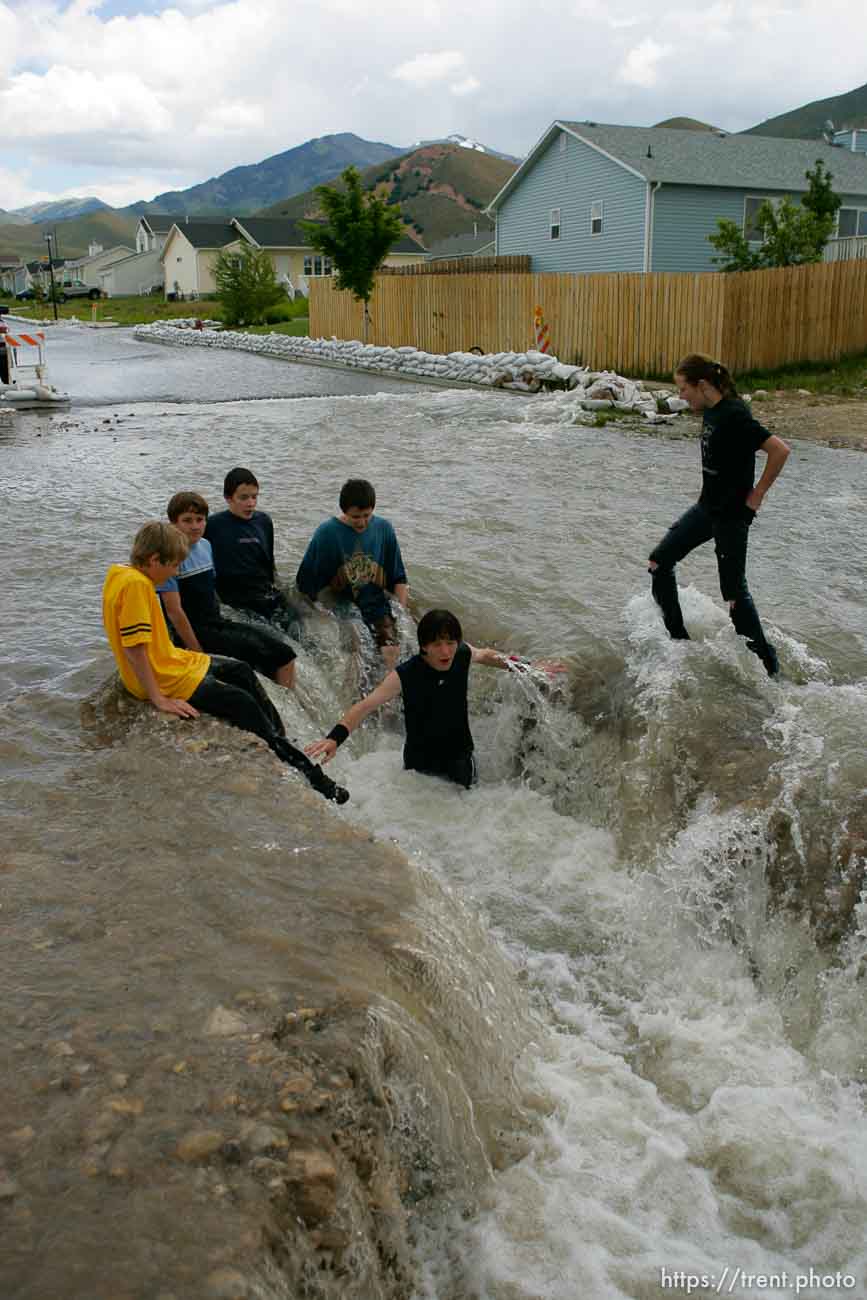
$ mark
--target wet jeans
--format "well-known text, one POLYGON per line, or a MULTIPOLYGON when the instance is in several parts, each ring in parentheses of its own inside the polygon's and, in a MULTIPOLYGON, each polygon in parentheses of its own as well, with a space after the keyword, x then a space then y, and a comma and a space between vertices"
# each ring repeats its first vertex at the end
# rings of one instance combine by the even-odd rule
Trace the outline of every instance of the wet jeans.
POLYGON ((316 764, 287 740, 280 715, 248 664, 228 657, 211 655, 209 672, 189 698, 189 703, 198 710, 219 717, 244 730, 252 732, 262 738, 280 759, 303 773, 315 788, 324 794, 333 784, 316 764))
POLYGON ((661 610, 666 628, 674 639, 688 639, 688 633, 684 625, 677 589, 674 566, 695 548, 714 539, 721 593, 725 600, 734 603, 730 609, 730 617, 738 634, 754 641, 760 650, 767 645, 759 617, 747 585, 745 571, 749 529, 756 514, 744 505, 741 516, 735 517, 714 515, 698 502, 688 510, 675 522, 649 556, 650 561, 656 562, 657 568, 651 571, 653 596, 661 610))

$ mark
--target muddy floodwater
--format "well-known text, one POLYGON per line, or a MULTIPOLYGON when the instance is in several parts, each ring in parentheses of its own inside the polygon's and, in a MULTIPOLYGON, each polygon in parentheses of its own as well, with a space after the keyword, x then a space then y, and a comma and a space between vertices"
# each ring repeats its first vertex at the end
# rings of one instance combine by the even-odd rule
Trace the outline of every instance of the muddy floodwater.
MULTIPOLYGON (((135 340, 130 330, 51 330, 50 378, 75 398, 68 412, 18 414, 0 426, 5 535, 0 664, 0 906, 3 1018, 0 1089, 0 1297, 13 1300, 654 1300, 675 1295, 839 1299, 867 1294, 867 529, 867 456, 793 438, 793 453, 751 531, 750 585, 783 670, 773 682, 730 629, 710 548, 690 556, 679 575, 690 643, 668 641, 650 597, 645 555, 699 489, 699 451, 694 439, 653 437, 633 426, 574 426, 561 395, 529 397, 438 389, 226 352, 177 350, 135 340), (275 527, 280 577, 290 584, 308 538, 350 475, 370 478, 403 546, 415 616, 435 605, 454 609, 470 642, 566 663, 557 685, 474 667, 469 698, 482 782, 469 793, 401 768, 401 712, 392 706, 351 737, 329 770, 352 794, 341 810, 325 803, 256 739, 204 718, 193 723, 158 715, 119 692, 101 625, 100 592, 107 565, 127 558, 131 535, 184 487, 220 506, 223 474, 236 463, 254 468, 275 527)), ((378 674, 376 657, 359 625, 316 614, 302 627, 296 692, 270 691, 299 744, 320 737, 378 674)), ((405 652, 413 650, 413 619, 400 620, 405 652)))

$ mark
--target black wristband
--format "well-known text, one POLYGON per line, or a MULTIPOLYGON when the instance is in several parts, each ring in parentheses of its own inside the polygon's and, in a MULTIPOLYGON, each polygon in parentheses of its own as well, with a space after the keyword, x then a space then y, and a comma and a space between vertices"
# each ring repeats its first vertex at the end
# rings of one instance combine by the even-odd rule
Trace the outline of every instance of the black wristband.
POLYGON ((338 747, 347 739, 350 733, 348 729, 343 724, 337 723, 328 734, 327 739, 333 740, 338 747))

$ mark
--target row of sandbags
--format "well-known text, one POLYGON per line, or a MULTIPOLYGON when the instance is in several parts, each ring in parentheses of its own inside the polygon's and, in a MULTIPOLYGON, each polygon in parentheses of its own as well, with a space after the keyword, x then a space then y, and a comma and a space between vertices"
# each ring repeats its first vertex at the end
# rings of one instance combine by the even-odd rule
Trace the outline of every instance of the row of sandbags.
POLYGON ((219 328, 217 322, 185 318, 136 327, 136 337, 183 345, 241 349, 260 354, 343 365, 365 371, 528 392, 563 390, 573 395, 576 407, 588 411, 608 410, 639 414, 652 422, 668 422, 687 405, 681 399, 645 388, 643 382, 631 380, 610 371, 596 371, 581 366, 564 364, 557 359, 537 351, 492 353, 464 352, 433 354, 409 346, 393 347, 363 343, 356 340, 318 339, 281 334, 253 335, 219 328))

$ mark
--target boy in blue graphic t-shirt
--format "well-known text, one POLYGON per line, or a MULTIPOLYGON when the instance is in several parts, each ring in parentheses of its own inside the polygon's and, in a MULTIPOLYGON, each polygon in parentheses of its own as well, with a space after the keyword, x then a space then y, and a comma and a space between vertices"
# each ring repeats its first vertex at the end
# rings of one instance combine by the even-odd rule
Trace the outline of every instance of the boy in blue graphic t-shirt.
POLYGON ((319 525, 308 546, 297 573, 296 582, 300 591, 313 601, 324 588, 329 588, 338 599, 355 604, 373 635, 387 668, 394 669, 399 651, 397 629, 387 593, 392 593, 402 607, 406 608, 409 592, 407 577, 395 532, 390 522, 374 515, 376 496, 373 486, 364 479, 351 479, 344 483, 339 496, 340 514, 319 525))

